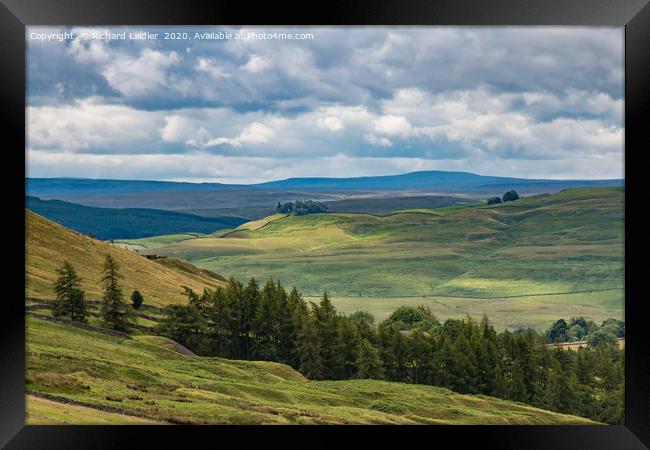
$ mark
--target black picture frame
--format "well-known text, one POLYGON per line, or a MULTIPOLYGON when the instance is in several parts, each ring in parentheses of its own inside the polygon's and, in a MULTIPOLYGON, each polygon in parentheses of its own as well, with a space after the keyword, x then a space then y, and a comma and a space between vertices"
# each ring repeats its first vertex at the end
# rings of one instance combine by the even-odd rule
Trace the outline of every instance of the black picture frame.
POLYGON ((242 442, 261 437, 278 445, 306 446, 341 443, 362 430, 368 439, 383 441, 393 437, 396 445, 412 445, 419 439, 426 445, 441 445, 446 441, 458 446, 476 441, 484 448, 554 448, 635 449, 650 446, 650 352, 645 340, 643 305, 646 300, 638 279, 645 266, 636 262, 643 251, 639 207, 643 177, 641 159, 648 142, 644 137, 650 100, 650 4, 643 0, 612 1, 607 0, 332 0, 315 4, 306 1, 301 5, 280 5, 274 2, 255 4, 240 1, 124 0, 103 1, 99 0, 0 0, 0 113, 6 129, 3 135, 4 160, 12 162, 4 170, 5 225, 11 225, 6 235, 15 246, 5 258, 4 281, 11 281, 11 289, 3 297, 0 361, 0 444, 9 449, 158 448, 199 445, 198 439, 205 439, 212 445, 226 444, 226 438, 237 438, 242 442), (24 246, 18 238, 24 228, 24 184, 25 160, 18 150, 25 147, 25 25, 99 25, 213 25, 217 24, 278 25, 292 24, 311 25, 599 25, 625 26, 625 269, 626 371, 625 426, 485 426, 385 427, 239 427, 25 426, 25 365, 25 333, 24 288, 21 261, 24 267, 24 246))

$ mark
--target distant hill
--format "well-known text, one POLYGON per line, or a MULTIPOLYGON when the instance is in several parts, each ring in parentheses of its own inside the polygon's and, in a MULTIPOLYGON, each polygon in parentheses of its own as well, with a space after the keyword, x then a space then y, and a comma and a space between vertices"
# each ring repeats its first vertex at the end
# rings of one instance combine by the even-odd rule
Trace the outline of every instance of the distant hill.
POLYGON ((555 191, 575 187, 623 186, 623 179, 601 180, 556 180, 487 176, 466 172, 438 171, 420 171, 407 174, 345 178, 295 178, 248 185, 241 185, 210 183, 189 183, 157 181, 87 179, 69 178, 26 178, 26 191, 28 195, 48 198, 70 196, 132 194, 139 193, 172 193, 262 189, 283 190, 432 190, 444 192, 487 191, 517 189, 539 192, 555 191))
POLYGON ((147 259, 135 253, 83 235, 55 223, 27 210, 26 215, 26 264, 25 268, 27 281, 26 295, 44 298, 54 298, 52 284, 57 276, 56 270, 67 260, 73 265, 82 279, 82 284, 88 298, 97 299, 101 294, 100 278, 105 255, 110 252, 118 264, 122 275, 124 291, 128 295, 135 289, 141 290, 146 304, 159 306, 170 303, 178 303, 184 299, 181 286, 185 285, 199 291, 205 288, 215 288, 224 284, 223 278, 211 271, 197 268, 187 263, 179 261, 174 258, 165 258, 155 261, 147 259))
POLYGON ((157 181, 134 180, 118 180, 71 178, 26 178, 25 183, 27 195, 40 196, 79 195, 118 194, 152 192, 185 192, 214 191, 228 189, 241 189, 241 185, 231 185, 216 183, 196 183, 157 181))
POLYGON ((437 171, 421 171, 397 175, 348 178, 295 178, 258 184, 254 186, 269 189, 311 189, 315 190, 332 189, 350 190, 354 189, 373 190, 437 190, 446 192, 463 191, 477 191, 491 189, 543 189, 547 187, 558 190, 575 187, 623 186, 623 180, 560 180, 532 179, 486 176, 465 172, 437 171))
POLYGON ((29 196, 25 199, 27 208, 49 219, 85 234, 93 233, 98 239, 130 239, 182 232, 211 233, 219 229, 233 228, 245 222, 245 219, 229 216, 204 217, 180 212, 152 209, 120 209, 89 207, 58 200, 42 200, 37 197, 29 196))

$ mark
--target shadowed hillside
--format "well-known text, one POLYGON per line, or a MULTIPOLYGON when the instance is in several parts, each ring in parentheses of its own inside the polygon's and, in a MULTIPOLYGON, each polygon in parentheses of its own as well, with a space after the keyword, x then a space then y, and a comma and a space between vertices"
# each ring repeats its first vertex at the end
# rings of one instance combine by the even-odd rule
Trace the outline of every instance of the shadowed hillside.
POLYGON ((29 209, 38 214, 74 230, 87 234, 92 234, 103 240, 122 238, 139 238, 181 232, 211 233, 217 230, 235 227, 246 221, 241 218, 220 216, 204 217, 180 212, 152 209, 143 209, 130 208, 122 209, 89 207, 58 200, 42 200, 36 197, 28 196, 26 202, 29 209))

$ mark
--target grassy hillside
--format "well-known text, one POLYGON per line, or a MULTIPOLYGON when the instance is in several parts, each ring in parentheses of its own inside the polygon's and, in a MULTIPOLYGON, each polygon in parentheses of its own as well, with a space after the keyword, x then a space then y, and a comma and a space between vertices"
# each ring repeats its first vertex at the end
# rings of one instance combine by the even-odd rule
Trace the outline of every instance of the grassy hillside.
POLYGON ((164 424, 164 422, 113 412, 104 411, 93 408, 71 404, 67 404, 28 394, 26 402, 26 410, 27 412, 26 423, 30 425, 54 425, 58 424, 69 425, 135 425, 164 424))
POLYGON ((52 284, 57 276, 56 271, 66 259, 73 265, 82 279, 84 289, 88 298, 95 299, 101 296, 101 288, 99 282, 105 254, 110 251, 120 267, 123 278, 123 289, 128 296, 133 289, 139 289, 144 296, 146 304, 161 305, 182 301, 182 284, 202 291, 204 287, 215 288, 223 283, 222 278, 207 270, 200 270, 188 263, 170 258, 153 261, 148 260, 134 252, 114 246, 98 240, 94 240, 61 226, 27 210, 26 215, 26 295, 45 298, 54 298, 52 284))
MULTIPOLYGON (((161 247, 158 251, 185 259, 228 276, 266 278, 270 276, 279 277, 286 285, 295 285, 308 295, 319 295, 325 288, 335 296, 359 300, 359 309, 366 309, 364 299, 408 299, 419 304, 421 299, 444 297, 452 304, 454 298, 488 299, 492 305, 498 301, 501 313, 517 316, 510 323, 521 322, 522 316, 508 308, 533 295, 551 311, 560 304, 593 306, 595 313, 612 317, 622 316, 623 272, 623 190, 619 188, 586 188, 566 190, 552 195, 542 195, 494 206, 478 205, 408 211, 382 216, 346 213, 334 213, 287 217, 272 221, 262 227, 244 225, 234 232, 181 241, 161 247)), ((446 304, 439 307, 438 313, 452 312, 446 304)), ((537 323, 546 325, 545 318, 537 323)), ((500 317, 490 314, 497 322, 500 317)))
POLYGON ((173 342, 160 337, 140 335, 125 339, 53 323, 30 317, 27 322, 27 366, 26 383, 28 392, 49 394, 58 399, 77 403, 53 409, 51 404, 32 397, 27 402, 28 423, 114 423, 117 417, 96 412, 95 407, 124 412, 123 424, 140 420, 131 416, 142 416, 150 420, 175 423, 252 424, 328 423, 449 424, 584 424, 594 423, 585 419, 546 411, 520 404, 483 396, 460 395, 446 389, 427 386, 367 380, 343 381, 309 381, 288 366, 267 362, 236 361, 183 355, 174 351, 173 342))
POLYGON ((203 217, 180 212, 151 209, 137 209, 131 208, 121 209, 89 207, 58 200, 42 200, 36 197, 27 197, 27 207, 38 214, 72 229, 86 234, 93 233, 98 239, 139 238, 172 233, 185 232, 210 233, 216 230, 235 227, 243 223, 245 219, 229 216, 203 217))

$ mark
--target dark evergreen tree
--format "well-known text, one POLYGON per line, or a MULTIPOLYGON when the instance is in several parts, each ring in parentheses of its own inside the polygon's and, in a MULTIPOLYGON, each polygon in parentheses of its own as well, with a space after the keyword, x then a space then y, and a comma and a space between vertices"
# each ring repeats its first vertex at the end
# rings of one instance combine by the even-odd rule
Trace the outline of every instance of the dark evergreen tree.
POLYGON ((249 359, 251 357, 253 342, 255 331, 255 321, 257 309, 260 301, 260 295, 259 286, 254 278, 251 278, 246 286, 244 290, 244 300, 241 306, 242 308, 241 314, 242 326, 241 324, 242 335, 241 342, 242 354, 245 359, 249 359))
POLYGON ((113 329, 121 331, 126 331, 130 328, 131 310, 125 302, 119 280, 119 268, 116 262, 110 254, 107 254, 104 265, 101 281, 103 285, 104 291, 102 299, 101 312, 105 325, 113 329))
POLYGON ((567 341, 567 331, 568 327, 566 321, 563 319, 558 319, 546 333, 547 337, 547 341, 550 343, 559 343, 567 341))
POLYGON ((59 276, 54 284, 54 289, 56 294, 56 298, 53 309, 53 313, 54 317, 66 317, 73 321, 86 322, 87 318, 87 304, 85 300, 84 292, 81 288, 81 281, 74 268, 69 262, 65 261, 62 267, 56 270, 59 276))
POLYGON ((337 333, 334 348, 334 353, 335 361, 331 376, 335 379, 350 379, 354 377, 357 372, 357 360, 360 337, 357 327, 349 318, 340 316, 337 321, 337 333))
POLYGON ((216 355, 220 357, 232 357, 233 335, 237 331, 231 328, 235 320, 232 306, 231 293, 230 289, 219 287, 212 297, 212 308, 210 309, 211 329, 212 346, 216 355))
POLYGON ((157 332, 179 343, 194 352, 200 355, 208 355, 212 354, 208 340, 208 325, 202 313, 193 305, 184 305, 174 304, 166 307, 163 311, 163 320, 157 325, 157 332))
POLYGON ((134 290, 132 293, 131 298, 132 305, 135 310, 140 309, 141 305, 142 305, 144 300, 142 295, 138 290, 134 290))
POLYGON ((325 374, 325 369, 321 357, 321 343, 315 323, 309 316, 304 316, 299 328, 297 338, 297 343, 296 350, 299 363, 299 371, 308 378, 315 380, 323 379, 325 374))
POLYGON ((336 370, 336 356, 335 351, 337 332, 337 317, 336 310, 328 296, 327 292, 324 292, 320 302, 314 309, 315 323, 320 343, 321 359, 324 370, 324 377, 327 379, 333 378, 336 370))
POLYGON ((383 365, 378 351, 366 338, 361 338, 357 347, 357 353, 355 363, 356 370, 355 377, 361 379, 382 379, 384 375, 383 365))

